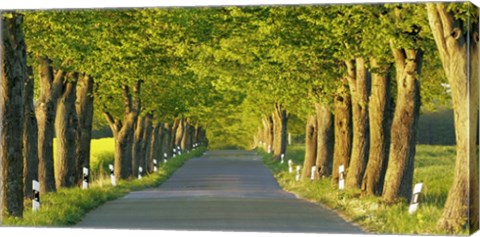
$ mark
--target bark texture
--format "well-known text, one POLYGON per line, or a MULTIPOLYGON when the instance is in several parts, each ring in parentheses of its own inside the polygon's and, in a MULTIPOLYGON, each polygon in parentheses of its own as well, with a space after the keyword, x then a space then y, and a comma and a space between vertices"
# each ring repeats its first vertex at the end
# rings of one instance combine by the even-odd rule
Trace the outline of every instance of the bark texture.
POLYGON ((421 50, 396 48, 392 43, 392 50, 395 60, 397 87, 397 94, 396 105, 391 130, 391 142, 389 152, 389 161, 386 173, 382 196, 387 203, 391 203, 395 202, 401 198, 403 198, 409 201, 411 197, 416 146, 416 137, 419 113, 420 109, 420 84, 418 79, 421 70, 422 54, 421 50))
POLYGON ((135 126, 134 133, 134 137, 132 149, 132 175, 135 177, 139 176, 138 175, 139 167, 142 167, 145 171, 145 164, 143 146, 144 148, 144 136, 146 128, 145 124, 146 118, 147 117, 143 116, 138 118, 135 126))
POLYGON ((333 156, 334 137, 333 116, 327 105, 318 103, 316 103, 315 106, 317 122, 317 141, 316 162, 317 172, 316 177, 322 178, 330 176, 332 174, 333 156))
POLYGON ((340 89, 339 93, 335 97, 334 105, 335 109, 334 126, 334 157, 332 171, 332 181, 334 185, 338 185, 339 174, 338 169, 340 165, 344 165, 345 169, 345 175, 348 175, 348 167, 350 159, 352 140, 351 108, 351 99, 344 84, 344 87, 340 89))
POLYGON ((39 97, 37 100, 35 111, 38 125, 38 144, 39 172, 40 191, 41 193, 52 192, 56 192, 53 155, 53 149, 54 127, 56 103, 61 91, 63 80, 65 73, 61 70, 57 70, 55 73, 51 65, 51 61, 45 57, 39 57, 39 82, 40 92, 39 97))
POLYGON ((155 123, 155 124, 152 129, 152 133, 150 139, 151 139, 150 144, 149 152, 148 157, 149 155, 149 159, 152 163, 149 172, 153 172, 153 160, 157 160, 157 165, 159 165, 162 160, 163 155, 162 150, 162 140, 161 140, 163 133, 163 128, 162 130, 163 124, 161 123, 155 123))
POLYGON ((2 18, 2 44, 0 52, 2 53, 1 70, 1 89, 0 110, 1 120, 0 169, 1 173, 0 180, 0 222, 4 215, 11 216, 21 217, 23 213, 23 152, 23 144, 22 139, 23 135, 24 105, 24 84, 27 76, 26 55, 26 49, 22 29, 23 16, 16 13, 3 13, 2 18))
POLYGON ((114 135, 115 143, 115 161, 114 172, 116 179, 128 179, 132 174, 132 153, 133 133, 140 109, 140 90, 142 81, 137 81, 133 93, 136 94, 135 101, 132 97, 129 86, 123 86, 124 106, 124 113, 123 122, 119 119, 115 119, 110 113, 104 112, 105 117, 109 124, 114 135))
POLYGON ((311 115, 308 119, 306 125, 306 146, 305 157, 303 167, 302 178, 305 179, 310 179, 311 172, 311 168, 315 165, 316 158, 317 144, 317 119, 315 115, 311 115))
POLYGON ((24 193, 26 198, 32 198, 32 180, 38 180, 38 133, 37 122, 35 114, 34 99, 33 101, 34 93, 34 78, 31 71, 32 69, 28 67, 28 76, 26 77, 25 88, 25 113, 23 132, 23 139, 24 175, 24 193))
POLYGON ((390 79, 388 74, 389 68, 388 66, 379 66, 378 62, 374 57, 370 60, 373 72, 372 77, 371 94, 369 102, 370 143, 368 163, 366 169, 363 179, 362 188, 361 188, 363 192, 369 195, 381 195, 383 190, 383 185, 386 168, 387 168, 389 144, 390 140, 390 133, 391 115, 390 102, 391 98, 390 91, 390 79))
POLYGON ((75 141, 76 137, 76 129, 78 124, 78 120, 75 107, 76 95, 76 86, 78 77, 78 73, 69 73, 65 76, 61 92, 61 95, 58 99, 56 112, 55 125, 55 129, 57 141, 57 147, 55 163, 55 170, 56 186, 57 188, 64 187, 73 187, 76 183, 76 157, 75 155, 76 145, 75 141))
POLYGON ((153 170, 153 160, 150 159, 150 150, 152 131, 153 130, 152 123, 152 119, 153 115, 149 113, 145 117, 145 130, 143 136, 143 145, 142 149, 143 161, 144 172, 150 172, 150 170, 153 170))
POLYGON ((90 169, 90 154, 91 146, 90 148, 91 135, 93 119, 94 102, 93 91, 94 81, 92 77, 87 75, 83 75, 78 79, 77 89, 77 93, 76 110, 78 118, 78 124, 76 132, 76 181, 77 185, 81 185, 82 180, 83 167, 90 169))
POLYGON ((172 129, 173 123, 164 123, 162 133, 162 157, 164 157, 164 153, 166 153, 168 157, 172 157, 172 140, 173 142, 172 135, 173 134, 172 129))
POLYGON ((273 142, 273 158, 276 159, 280 159, 281 154, 285 154, 286 150, 287 140, 287 128, 288 116, 287 112, 283 107, 281 104, 276 103, 274 111, 272 116, 273 120, 273 127, 274 127, 273 131, 274 137, 273 142))
MULTIPOLYGON (((477 133, 478 109, 478 24, 471 26, 470 32, 463 32, 462 26, 469 24, 471 22, 463 22, 459 19, 454 19, 453 13, 447 11, 447 6, 442 3, 429 3, 427 7, 429 22, 447 78, 451 87, 451 91, 454 114, 456 145, 456 163, 454 180, 448 195, 443 213, 439 223, 440 228, 453 232, 460 230, 465 224, 471 230, 478 230, 478 158, 476 142, 477 133), (470 109, 469 105, 474 107, 470 109)), ((478 9, 473 10, 478 19, 478 9)))
POLYGON ((351 94, 352 102, 353 141, 348 174, 346 177, 346 188, 354 189, 355 188, 360 188, 368 158, 369 138, 368 106, 369 84, 365 62, 363 58, 356 58, 355 61, 347 61, 347 78, 351 94))
POLYGON ((185 119, 183 118, 179 120, 178 126, 176 130, 175 139, 175 148, 176 148, 180 147, 183 151, 184 147, 182 147, 182 140, 185 134, 185 119))

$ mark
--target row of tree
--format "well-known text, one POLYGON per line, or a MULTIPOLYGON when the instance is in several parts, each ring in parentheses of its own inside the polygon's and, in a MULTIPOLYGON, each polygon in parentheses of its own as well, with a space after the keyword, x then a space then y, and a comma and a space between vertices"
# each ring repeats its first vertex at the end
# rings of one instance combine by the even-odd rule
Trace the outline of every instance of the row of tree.
MULTIPOLYGON (((92 126, 94 115, 94 99, 100 86, 88 73, 73 71, 73 67, 65 66, 51 59, 41 51, 26 44, 33 35, 29 34, 24 37, 24 15, 17 12, 2 13, 2 110, 2 158, 0 164, 2 172, 0 183, 0 208, 2 215, 22 217, 23 213, 24 198, 32 198, 32 180, 38 180, 41 185, 40 192, 54 192, 60 188, 77 186, 81 184, 83 167, 90 168, 90 146, 92 126), (56 155, 54 160, 53 149, 54 136, 57 141, 56 155)), ((168 123, 158 117, 159 111, 148 110, 141 105, 141 90, 142 80, 136 80, 132 90, 127 83, 119 88, 123 93, 124 105, 124 120, 115 118, 115 112, 103 104, 102 112, 111 128, 115 138, 115 175, 117 179, 127 179, 138 176, 139 167, 143 167, 146 172, 153 172, 153 160, 160 162, 163 158, 172 157, 174 152, 178 153, 188 151, 198 145, 207 145, 206 132, 198 122, 179 114, 168 123)), ((47 17, 57 17, 54 12, 47 17)))
MULTIPOLYGON (((228 146, 247 147, 262 146, 273 151, 276 158, 286 152, 287 127, 295 133, 301 133, 298 124, 306 124, 307 151, 304 168, 316 164, 319 178, 331 175, 337 182, 339 164, 347 168, 347 188, 361 188, 370 194, 382 195, 390 203, 401 197, 409 198, 414 166, 416 128, 421 103, 424 109, 451 103, 455 113, 457 155, 456 180, 446 205, 442 228, 454 229, 465 224, 467 212, 465 195, 477 180, 465 180, 469 176, 461 171, 475 163, 474 143, 469 138, 476 131, 470 121, 476 121, 477 112, 465 110, 475 108, 475 93, 469 93, 468 88, 475 88, 478 74, 474 66, 467 75, 469 65, 476 65, 478 50, 478 11, 469 3, 447 4, 399 4, 243 7, 46 11, 24 12, 25 20, 23 27, 27 49, 20 65, 42 66, 52 74, 48 82, 43 82, 41 73, 33 73, 39 83, 34 96, 36 108, 56 83, 62 84, 62 92, 53 92, 68 105, 73 99, 67 95, 80 93, 81 81, 96 79, 92 91, 86 94, 94 96, 94 121, 106 121, 115 136, 115 175, 121 179, 136 173, 135 165, 149 164, 134 153, 146 146, 141 139, 161 133, 172 144, 191 144, 191 139, 181 139, 178 131, 188 131, 200 140, 209 138, 211 148, 228 146), (451 86, 451 97, 440 84, 448 82, 451 86)), ((475 223, 475 201, 471 198, 471 224, 475 223)), ((54 110, 63 106, 55 99, 46 109, 54 110)), ((18 20, 17 13, 7 13, 2 18, 18 20)), ((1 147, 13 151, 18 148, 6 142, 1 147)), ((478 174, 474 166, 470 166, 470 174, 478 174)), ((75 120, 73 115, 61 121, 75 120)), ((12 38, 4 37, 4 42, 10 42, 12 38)), ((11 47, 18 49, 15 41, 11 47)), ((12 115, 4 113, 10 120, 12 115)))
MULTIPOLYGON (((312 109, 306 121, 306 152, 303 167, 303 177, 310 177, 311 167, 316 166, 315 178, 332 177, 333 184, 337 184, 339 177, 338 167, 345 166, 346 189, 360 189, 367 195, 381 195, 387 203, 397 202, 400 197, 410 200, 411 196, 414 168, 416 136, 421 102, 420 84, 430 90, 432 83, 441 84, 440 78, 445 74, 452 91, 442 92, 440 96, 451 96, 455 119, 457 158, 454 183, 449 193, 443 216, 439 223, 440 227, 452 231, 457 230, 467 224, 473 230, 478 229, 478 198, 473 198, 478 191, 478 158, 476 141, 478 108, 478 31, 478 9, 468 4, 396 4, 392 5, 376 5, 338 6, 308 9, 294 15, 297 19, 304 20, 308 26, 321 32, 318 44, 328 44, 322 48, 329 55, 321 68, 326 71, 325 66, 345 68, 337 74, 333 88, 326 77, 322 76, 320 85, 312 83, 313 102, 307 102, 312 109)), ((277 127, 283 117, 278 112, 276 103, 272 115, 265 114, 262 118, 262 123, 254 139, 254 147, 261 146, 266 150, 272 148, 275 158, 286 151, 275 143, 285 144, 284 130, 277 127)), ((297 100, 292 106, 298 106, 297 100)))

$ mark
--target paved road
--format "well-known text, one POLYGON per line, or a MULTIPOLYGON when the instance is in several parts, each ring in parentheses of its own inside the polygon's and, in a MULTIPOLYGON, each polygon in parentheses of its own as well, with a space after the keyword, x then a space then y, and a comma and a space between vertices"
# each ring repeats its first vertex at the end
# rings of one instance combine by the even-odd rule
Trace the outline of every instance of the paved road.
POLYGON ((171 178, 157 188, 131 193, 120 199, 107 203, 86 215, 83 221, 76 226, 80 228, 150 229, 169 230, 189 230, 250 231, 320 233, 362 233, 361 229, 346 222, 333 212, 312 203, 298 199, 293 195, 282 191, 270 172, 255 153, 246 151, 209 151, 202 157, 189 160, 185 165, 175 172, 171 178))

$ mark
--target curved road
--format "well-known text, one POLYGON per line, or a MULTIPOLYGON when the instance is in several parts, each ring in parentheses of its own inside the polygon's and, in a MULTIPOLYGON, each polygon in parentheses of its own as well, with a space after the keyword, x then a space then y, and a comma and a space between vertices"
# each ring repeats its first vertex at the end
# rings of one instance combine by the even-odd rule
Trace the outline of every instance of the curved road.
POLYGON ((207 151, 203 157, 190 159, 165 182, 157 188, 131 193, 122 198, 107 203, 87 214, 82 222, 74 227, 79 228, 149 229, 166 230, 189 230, 234 231, 324 233, 363 233, 361 229, 345 221, 333 212, 315 204, 298 199, 293 195, 282 191, 270 172, 263 164, 260 158, 254 152, 242 151, 207 151))

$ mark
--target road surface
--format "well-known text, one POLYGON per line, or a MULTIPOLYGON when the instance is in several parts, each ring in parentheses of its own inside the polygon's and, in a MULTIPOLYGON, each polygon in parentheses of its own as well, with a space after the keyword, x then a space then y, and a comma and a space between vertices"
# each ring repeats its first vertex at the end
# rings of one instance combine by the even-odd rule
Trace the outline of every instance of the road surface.
POLYGON ((131 193, 122 198, 109 202, 90 212, 85 217, 75 228, 151 229, 159 230, 230 231, 325 233, 363 233, 361 229, 345 221, 333 212, 318 205, 297 198, 292 194, 282 191, 270 172, 254 152, 244 151, 207 151, 203 157, 190 159, 165 182, 157 188, 131 193))

